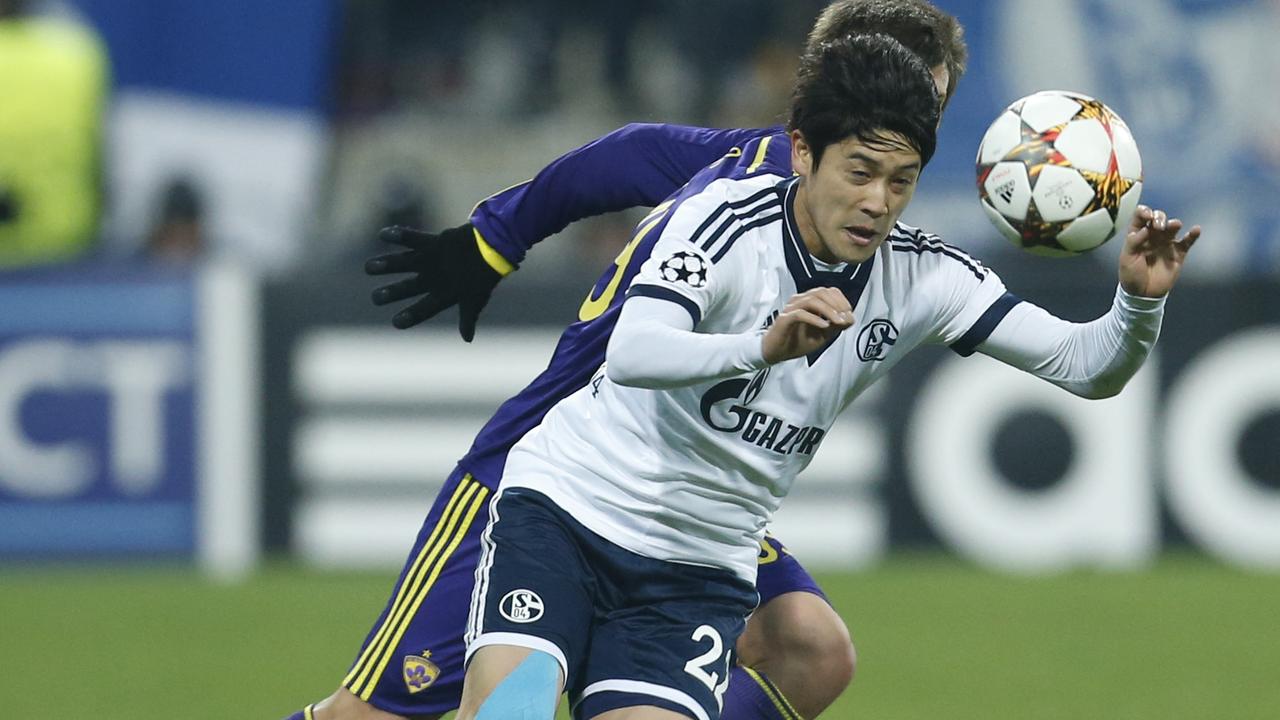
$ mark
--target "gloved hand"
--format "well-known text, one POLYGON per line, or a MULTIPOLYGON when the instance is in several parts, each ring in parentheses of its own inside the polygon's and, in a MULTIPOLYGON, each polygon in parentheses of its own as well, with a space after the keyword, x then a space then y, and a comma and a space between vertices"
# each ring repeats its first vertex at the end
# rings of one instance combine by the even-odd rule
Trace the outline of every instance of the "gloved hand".
POLYGON ((417 296, 423 296, 394 315, 391 322, 398 329, 409 328, 436 315, 443 310, 456 304, 459 308, 459 332, 466 342, 472 342, 478 317, 503 275, 488 264, 480 253, 472 225, 468 223, 436 234, 399 226, 384 228, 379 233, 380 240, 409 248, 405 251, 372 257, 365 264, 365 273, 375 276, 403 273, 415 273, 410 277, 379 287, 372 292, 373 304, 380 306, 417 296))

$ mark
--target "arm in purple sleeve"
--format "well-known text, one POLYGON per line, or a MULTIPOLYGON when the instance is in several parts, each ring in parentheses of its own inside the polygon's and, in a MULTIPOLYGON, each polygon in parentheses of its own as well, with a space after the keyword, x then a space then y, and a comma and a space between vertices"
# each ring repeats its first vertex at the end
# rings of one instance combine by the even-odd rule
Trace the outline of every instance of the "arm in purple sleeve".
POLYGON ((479 203, 470 218, 487 261, 504 274, 520 263, 528 250, 536 243, 582 218, 633 207, 656 205, 687 182, 692 176, 733 149, 755 138, 777 132, 778 128, 722 130, 673 125, 636 123, 625 126, 553 161, 531 180, 501 192, 479 203))

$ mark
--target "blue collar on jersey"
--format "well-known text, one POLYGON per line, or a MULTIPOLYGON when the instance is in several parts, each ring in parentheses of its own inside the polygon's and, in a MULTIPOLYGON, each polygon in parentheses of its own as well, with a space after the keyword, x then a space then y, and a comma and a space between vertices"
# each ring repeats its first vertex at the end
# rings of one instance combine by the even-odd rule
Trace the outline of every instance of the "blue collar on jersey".
MULTIPOLYGON (((796 219, 794 203, 800 177, 794 177, 780 182, 776 187, 783 197, 784 220, 782 238, 787 266, 795 282, 798 292, 803 292, 817 287, 835 287, 841 290, 848 300, 851 307, 856 308, 874 268, 876 259, 875 254, 862 263, 847 263, 840 269, 832 271, 822 271, 815 268, 812 258, 803 243, 796 219)), ((832 343, 828 344, 808 356, 809 365, 813 365, 832 343)))

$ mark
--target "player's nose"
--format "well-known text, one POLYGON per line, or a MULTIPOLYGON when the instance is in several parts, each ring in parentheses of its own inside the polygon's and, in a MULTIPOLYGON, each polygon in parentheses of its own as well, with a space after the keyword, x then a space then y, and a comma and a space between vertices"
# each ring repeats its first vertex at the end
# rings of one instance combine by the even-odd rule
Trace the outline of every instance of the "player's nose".
POLYGON ((856 203, 857 209, 864 214, 872 219, 878 219, 888 214, 889 210, 887 199, 884 193, 871 190, 861 196, 856 203))
POLYGON ((858 187, 859 192, 856 197, 856 204, 858 209, 872 219, 878 219, 889 213, 889 191, 888 183, 882 180, 877 180, 858 187))

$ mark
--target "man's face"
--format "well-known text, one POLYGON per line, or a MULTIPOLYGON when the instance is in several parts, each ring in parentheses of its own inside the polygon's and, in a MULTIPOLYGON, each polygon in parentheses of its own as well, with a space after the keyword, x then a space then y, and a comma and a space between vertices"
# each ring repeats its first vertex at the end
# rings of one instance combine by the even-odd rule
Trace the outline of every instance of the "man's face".
POLYGON ((816 170, 812 151, 800 131, 791 131, 793 168, 801 178, 796 197, 796 216, 802 238, 810 254, 825 262, 864 262, 875 253, 913 197, 922 167, 920 156, 903 137, 895 133, 885 133, 871 144, 853 137, 827 147, 816 170))

